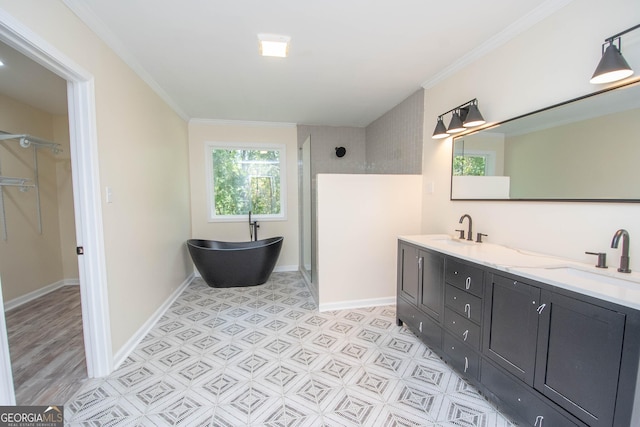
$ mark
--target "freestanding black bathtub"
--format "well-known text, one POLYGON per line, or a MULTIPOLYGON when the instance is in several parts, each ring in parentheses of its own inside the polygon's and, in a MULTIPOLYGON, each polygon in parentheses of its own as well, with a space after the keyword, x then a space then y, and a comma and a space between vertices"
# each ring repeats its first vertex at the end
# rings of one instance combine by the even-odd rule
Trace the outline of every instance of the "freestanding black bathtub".
POLYGON ((284 237, 274 237, 268 239, 246 242, 228 242, 194 239, 187 240, 187 244, 191 258, 202 277, 209 286, 219 288, 252 286, 265 283, 271 274, 278 259, 284 237))

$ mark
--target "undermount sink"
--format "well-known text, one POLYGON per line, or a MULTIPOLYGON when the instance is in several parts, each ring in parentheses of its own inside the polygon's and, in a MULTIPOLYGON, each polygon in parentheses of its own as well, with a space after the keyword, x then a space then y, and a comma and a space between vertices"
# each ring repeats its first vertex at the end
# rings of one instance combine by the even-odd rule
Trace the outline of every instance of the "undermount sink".
POLYGON ((442 239, 440 241, 448 245, 452 245, 456 246, 463 245, 474 245, 475 243, 474 241, 470 241, 461 239, 442 239))
POLYGON ((588 280, 598 282, 598 283, 626 287, 636 287, 640 288, 640 278, 636 275, 631 275, 624 277, 620 276, 624 273, 614 273, 615 269, 611 272, 618 275, 614 277, 614 276, 610 274, 601 273, 593 271, 589 271, 569 266, 558 267, 548 268, 547 270, 566 277, 567 276, 584 280, 588 280))
POLYGON ((448 245, 456 246, 463 245, 473 245, 477 243, 473 241, 469 241, 465 239, 459 239, 446 235, 438 235, 430 238, 429 239, 430 242, 437 242, 442 243, 448 245))

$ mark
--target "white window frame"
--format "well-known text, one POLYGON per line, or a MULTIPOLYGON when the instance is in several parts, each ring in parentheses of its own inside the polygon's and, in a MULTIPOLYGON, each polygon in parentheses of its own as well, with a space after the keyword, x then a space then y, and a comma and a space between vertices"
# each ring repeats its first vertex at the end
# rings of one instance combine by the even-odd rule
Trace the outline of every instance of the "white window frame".
POLYGON ((286 145, 278 143, 236 142, 221 142, 207 141, 205 144, 205 161, 207 201, 207 214, 208 222, 238 222, 247 221, 248 215, 227 215, 223 216, 215 214, 215 201, 214 192, 215 188, 214 179, 214 167, 212 159, 213 150, 217 149, 252 150, 275 150, 279 151, 280 165, 280 213, 271 215, 252 215, 252 220, 267 221, 285 221, 287 218, 287 200, 286 169, 287 165, 286 160, 286 145))

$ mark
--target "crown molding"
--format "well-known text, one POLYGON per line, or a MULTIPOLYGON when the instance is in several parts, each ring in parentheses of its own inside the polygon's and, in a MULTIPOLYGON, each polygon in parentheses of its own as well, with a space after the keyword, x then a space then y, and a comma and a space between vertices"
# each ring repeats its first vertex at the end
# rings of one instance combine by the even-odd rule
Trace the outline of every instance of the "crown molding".
POLYGON ((157 95, 185 121, 189 121, 189 116, 161 87, 143 67, 115 34, 97 16, 86 3, 81 0, 62 0, 65 5, 83 22, 137 74, 157 95))
POLYGON ((432 88, 442 81, 511 40, 520 34, 564 7, 574 0, 548 0, 489 39, 476 48, 461 57, 427 80, 423 82, 421 86, 425 89, 432 88))
POLYGON ((189 124, 219 125, 220 126, 232 126, 255 127, 289 128, 293 128, 297 127, 297 123, 279 122, 253 121, 235 120, 214 119, 194 118, 189 120, 189 124))

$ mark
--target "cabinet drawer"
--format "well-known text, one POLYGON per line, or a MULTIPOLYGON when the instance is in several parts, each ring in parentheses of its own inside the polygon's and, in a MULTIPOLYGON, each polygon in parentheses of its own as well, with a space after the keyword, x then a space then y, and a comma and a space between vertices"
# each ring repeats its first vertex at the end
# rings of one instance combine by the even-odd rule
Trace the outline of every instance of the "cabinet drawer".
POLYGON ((449 308, 445 308, 445 328, 452 333, 452 335, 456 337, 474 349, 479 350, 480 346, 480 327, 464 317, 456 313, 449 308))
POLYGON ((448 307, 470 320, 480 325, 481 316, 482 299, 451 285, 447 284, 445 292, 445 303, 448 307))
POLYGON ((541 427, 584 427, 585 425, 576 420, 571 420, 560 412, 544 402, 542 397, 532 392, 508 374, 495 367, 490 363, 483 361, 481 375, 481 382, 486 386, 488 390, 500 400, 502 404, 500 407, 508 413, 513 415, 519 421, 524 421, 523 425, 541 427))
POLYGON ((397 298, 397 318, 406 324, 409 329, 431 347, 437 349, 441 349, 442 345, 442 330, 440 326, 428 316, 409 303, 403 298, 397 298))
POLYGON ((447 257, 445 278, 447 283, 451 284, 461 289, 463 289, 477 296, 481 297, 483 293, 483 277, 484 273, 482 269, 470 266, 447 257))
POLYGON ((463 377, 478 380, 479 376, 480 360, 478 354, 447 333, 444 334, 443 350, 446 355, 449 362, 463 377))

